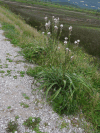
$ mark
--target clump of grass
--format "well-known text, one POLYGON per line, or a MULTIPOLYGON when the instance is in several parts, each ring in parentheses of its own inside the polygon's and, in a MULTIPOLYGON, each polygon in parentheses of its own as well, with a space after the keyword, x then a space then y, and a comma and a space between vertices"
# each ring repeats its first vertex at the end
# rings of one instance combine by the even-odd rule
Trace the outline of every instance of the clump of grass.
POLYGON ((5 71, 1 70, 0 69, 0 73, 5 73, 5 71))
POLYGON ((7 70, 7 74, 4 75, 6 76, 11 76, 11 71, 13 70, 7 70))
POLYGON ((17 75, 16 75, 12 77, 15 79, 17 79, 17 75))
POLYGON ((39 133, 43 133, 41 132, 40 132, 38 127, 41 120, 38 116, 37 118, 35 117, 30 117, 25 121, 24 121, 23 125, 24 125, 31 129, 39 132, 39 133))
POLYGON ((8 64, 4 64, 6 69, 7 67, 8 69, 8 64))
POLYGON ((8 62, 13 62, 10 58, 6 58, 6 60, 10 61, 8 62))
POLYGON ((29 105, 22 102, 19 104, 25 108, 28 108, 29 106, 29 105))
POLYGON ((19 117, 18 115, 16 116, 15 117, 15 121, 20 118, 19 117))
POLYGON ((2 65, 0 65, 0 68, 2 68, 2 65))
POLYGON ((73 73, 71 74, 64 71, 60 68, 50 67, 52 68, 43 68, 43 70, 41 72, 37 71, 37 75, 35 69, 33 70, 33 74, 35 74, 36 80, 41 83, 41 87, 40 85, 39 89, 43 89, 45 90, 46 98, 51 101, 52 101, 51 103, 53 107, 53 108, 57 113, 61 114, 65 113, 66 114, 70 114, 74 113, 79 110, 79 101, 77 100, 81 99, 80 93, 83 97, 85 94, 86 93, 87 95, 85 96, 89 97, 92 92, 91 88, 86 84, 82 78, 75 74, 75 76, 73 73), (49 94, 49 98, 48 96, 49 94), (86 92, 85 91, 86 89, 86 92))
POLYGON ((8 123, 6 130, 8 133, 12 132, 13 133, 16 131, 18 131, 18 123, 15 121, 11 121, 11 119, 8 123))
POLYGON ((61 129, 66 128, 67 125, 68 127, 69 123, 66 123, 64 120, 61 125, 61 129))
POLYGON ((20 76, 23 77, 24 77, 25 71, 20 71, 20 76))
POLYGON ((7 109, 10 109, 11 107, 12 106, 8 106, 7 109))
POLYGON ((22 93, 22 97, 23 95, 25 99, 29 100, 30 98, 25 94, 27 93, 22 93))

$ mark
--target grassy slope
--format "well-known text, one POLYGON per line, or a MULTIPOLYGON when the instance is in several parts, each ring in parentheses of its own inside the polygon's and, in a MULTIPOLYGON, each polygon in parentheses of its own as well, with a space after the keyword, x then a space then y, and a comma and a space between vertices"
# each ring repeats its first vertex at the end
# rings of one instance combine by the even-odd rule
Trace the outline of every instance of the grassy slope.
MULTIPOLYGON (((46 3, 38 2, 37 3, 33 1, 19 0, 22 3, 7 3, 11 10, 17 13, 17 14, 21 14, 21 16, 25 19, 27 23, 32 25, 33 26, 38 26, 36 27, 40 30, 41 28, 43 32, 43 28, 44 20, 45 15, 49 17, 50 19, 52 15, 53 15, 60 18, 60 23, 62 23, 64 24, 63 33, 61 37, 62 42, 65 36, 68 36, 68 28, 71 24, 74 27, 71 38, 71 40, 72 44, 75 40, 76 39, 80 39, 81 41, 80 46, 82 46, 85 50, 85 51, 94 56, 96 56, 100 57, 100 44, 99 46, 100 38, 100 18, 100 14, 95 11, 91 11, 79 9, 76 9, 71 7, 67 7, 59 6, 51 4, 46 3), (29 7, 24 7, 28 5, 29 7)), ((12 0, 15 1, 17 0, 12 0)))
MULTIPOLYGON (((6 37, 10 38, 11 43, 12 43, 16 46, 20 46, 22 49, 24 53, 25 58, 29 61, 32 62, 36 61, 35 62, 41 65, 44 61, 44 59, 42 63, 41 57, 36 60, 34 59, 32 55, 33 53, 32 49, 33 49, 38 46, 40 47, 43 46, 45 47, 46 45, 44 41, 44 39, 41 33, 37 32, 37 30, 28 25, 17 16, 6 9, 0 7, 0 21, 2 24, 5 31, 5 33, 6 37)), ((85 53, 79 48, 80 49, 76 49, 76 51, 72 50, 75 57, 74 61, 73 63, 69 63, 69 70, 67 70, 71 73, 75 73, 79 75, 83 78, 85 78, 85 81, 92 86, 93 89, 94 87, 94 96, 93 94, 90 93, 90 98, 92 94, 93 96, 92 97, 91 103, 90 104, 87 98, 87 103, 89 103, 82 106, 84 106, 83 109, 84 115, 86 115, 87 120, 91 122, 94 126, 94 128, 99 129, 100 127, 100 120, 99 111, 100 109, 98 105, 99 105, 100 95, 100 75, 98 71, 97 72, 98 67, 94 63, 94 58, 85 53)), ((63 51, 64 51, 63 45, 62 44, 61 53, 61 57, 64 57, 65 56, 63 51)), ((49 62, 45 60, 47 62, 45 65, 45 67, 47 63, 47 68, 51 62, 49 62)), ((53 63, 53 65, 57 65, 55 63, 56 58, 53 63)), ((88 127, 87 129, 86 128, 87 132, 89 131, 88 127)), ((84 89, 86 90, 85 87, 84 89)), ((62 59, 64 58, 60 58, 62 59)), ((42 58, 43 60, 43 57, 42 58)))

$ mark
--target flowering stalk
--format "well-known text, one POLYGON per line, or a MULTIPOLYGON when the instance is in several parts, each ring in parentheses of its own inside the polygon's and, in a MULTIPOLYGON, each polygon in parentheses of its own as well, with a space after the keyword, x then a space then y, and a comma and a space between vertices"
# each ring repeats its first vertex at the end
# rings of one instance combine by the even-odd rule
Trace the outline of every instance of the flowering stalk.
POLYGON ((69 42, 70 44, 70 39, 72 28, 72 26, 70 26, 69 29, 69 42))

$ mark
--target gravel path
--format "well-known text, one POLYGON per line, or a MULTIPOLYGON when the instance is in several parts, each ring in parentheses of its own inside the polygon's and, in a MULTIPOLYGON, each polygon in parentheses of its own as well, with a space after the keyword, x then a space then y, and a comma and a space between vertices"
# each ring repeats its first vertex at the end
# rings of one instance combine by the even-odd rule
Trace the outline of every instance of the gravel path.
POLYGON ((39 124, 39 128, 41 132, 54 133, 82 133, 85 131, 80 128, 81 124, 81 120, 77 117, 79 116, 73 117, 74 116, 67 117, 69 116, 65 116, 61 119, 52 109, 48 104, 45 99, 42 95, 42 91, 38 94, 37 90, 35 91, 36 86, 32 85, 33 80, 34 79, 26 74, 23 73, 26 72, 28 66, 34 67, 36 65, 26 63, 24 58, 17 52, 22 50, 18 47, 15 47, 5 38, 3 34, 5 32, 2 30, 0 30, 0 133, 6 133, 6 129, 8 121, 10 120, 14 121, 16 116, 18 115, 20 117, 17 120, 19 126, 18 127, 19 130, 18 133, 23 133, 27 132, 31 133, 35 133, 35 131, 33 131, 25 127, 23 124, 24 121, 31 116, 34 117, 40 117, 41 119, 40 123, 39 124), (21 107, 21 103, 29 104, 29 108, 25 108, 23 104, 21 107), (31 99, 25 99, 25 94, 30 98, 31 99), (67 126, 63 127, 64 123, 66 123, 65 125, 67 126), (34 89, 33 93, 32 89, 34 89), (25 72, 20 72, 23 71, 25 72))

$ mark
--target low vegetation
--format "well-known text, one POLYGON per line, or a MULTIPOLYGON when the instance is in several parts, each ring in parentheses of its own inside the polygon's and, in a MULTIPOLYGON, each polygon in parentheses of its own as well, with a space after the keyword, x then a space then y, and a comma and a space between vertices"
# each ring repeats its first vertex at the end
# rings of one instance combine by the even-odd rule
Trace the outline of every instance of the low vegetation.
MULTIPOLYGON (((33 76, 37 81, 41 83, 41 86, 37 89, 43 89, 45 93, 47 100, 51 105, 56 112, 61 115, 64 114, 68 115, 71 114, 75 114, 82 110, 86 119, 91 123, 92 123, 94 127, 94 131, 92 132, 99 132, 100 130, 100 113, 99 115, 100 107, 100 74, 98 70, 99 68, 99 63, 97 59, 85 53, 82 48, 78 47, 78 46, 81 41, 82 40, 77 40, 77 38, 73 38, 75 43, 71 43, 71 35, 73 31, 74 27, 69 26, 68 36, 66 37, 65 35, 65 39, 62 44, 59 39, 61 35, 63 28, 63 24, 59 25, 59 19, 53 16, 51 22, 46 16, 45 19, 45 27, 46 31, 42 32, 37 32, 37 30, 28 25, 22 20, 19 17, 12 13, 8 10, 6 8, 0 7, 0 22, 2 25, 2 29, 5 30, 5 36, 10 39, 11 43, 22 48, 22 53, 26 60, 32 63, 36 63, 38 66, 34 68, 35 69, 30 68, 27 70, 27 74, 33 76), (50 32, 50 26, 52 30, 50 32)), ((25 73, 21 72, 22 76, 25 73)), ((65 127, 65 122, 64 125, 65 127)))

